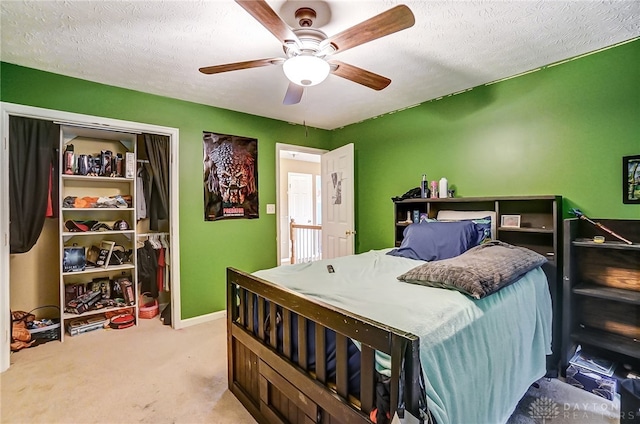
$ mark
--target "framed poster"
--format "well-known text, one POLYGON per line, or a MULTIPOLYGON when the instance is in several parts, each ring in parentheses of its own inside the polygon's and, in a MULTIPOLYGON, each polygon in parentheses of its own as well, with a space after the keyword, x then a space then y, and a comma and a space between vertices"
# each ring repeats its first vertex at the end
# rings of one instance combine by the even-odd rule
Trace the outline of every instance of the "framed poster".
POLYGON ((250 219, 259 217, 258 197, 257 146, 257 139, 203 131, 204 193, 204 221, 245 218, 250 219))
POLYGON ((640 204, 640 155, 636 155, 634 156, 629 156, 623 157, 623 203, 628 204, 640 204))

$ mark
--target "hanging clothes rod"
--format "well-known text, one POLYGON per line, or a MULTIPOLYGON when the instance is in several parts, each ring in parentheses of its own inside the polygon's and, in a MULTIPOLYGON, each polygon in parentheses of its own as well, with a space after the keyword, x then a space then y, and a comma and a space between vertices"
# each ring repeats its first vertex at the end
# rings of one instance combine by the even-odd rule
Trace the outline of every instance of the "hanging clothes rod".
POLYGON ((140 233, 135 236, 140 237, 147 237, 151 236, 162 235, 168 236, 171 235, 167 232, 155 232, 151 233, 140 233))

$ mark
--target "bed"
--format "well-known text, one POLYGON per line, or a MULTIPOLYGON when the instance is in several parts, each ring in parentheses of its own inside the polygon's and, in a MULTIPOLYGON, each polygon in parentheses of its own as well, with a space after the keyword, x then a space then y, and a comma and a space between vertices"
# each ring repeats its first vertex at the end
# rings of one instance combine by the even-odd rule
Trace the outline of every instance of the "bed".
POLYGON ((442 424, 468 422, 505 422, 530 385, 546 374, 546 356, 551 347, 551 301, 545 275, 539 266, 534 266, 492 294, 476 299, 460 291, 427 286, 397 279, 418 269, 444 263, 455 258, 431 262, 388 254, 399 249, 383 249, 346 257, 274 268, 250 274, 229 267, 227 276, 228 372, 230 389, 259 422, 324 423, 365 423, 385 421, 396 413, 402 417, 406 411, 424 421, 433 421, 442 424))

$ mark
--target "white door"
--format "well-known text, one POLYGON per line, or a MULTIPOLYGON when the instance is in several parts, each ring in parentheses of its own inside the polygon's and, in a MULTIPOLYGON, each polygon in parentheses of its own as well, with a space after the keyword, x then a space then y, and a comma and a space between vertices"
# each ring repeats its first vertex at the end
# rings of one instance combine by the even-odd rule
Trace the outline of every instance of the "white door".
POLYGON ((354 253, 355 241, 354 192, 354 145, 352 143, 321 155, 322 208, 322 257, 325 259, 349 255, 354 253))
POLYGON ((289 220, 294 219, 296 224, 309 225, 313 225, 313 182, 312 175, 308 174, 288 172, 288 194, 289 216, 289 220))

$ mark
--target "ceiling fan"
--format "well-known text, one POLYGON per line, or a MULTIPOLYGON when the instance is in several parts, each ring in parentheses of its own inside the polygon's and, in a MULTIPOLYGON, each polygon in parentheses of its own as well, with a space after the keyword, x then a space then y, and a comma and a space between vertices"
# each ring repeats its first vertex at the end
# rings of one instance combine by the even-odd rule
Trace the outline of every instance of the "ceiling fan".
POLYGON ((266 28, 282 43, 286 58, 279 57, 239 62, 199 68, 200 73, 211 74, 274 65, 282 65, 285 74, 290 82, 282 104, 291 105, 299 103, 306 87, 318 84, 326 79, 329 73, 357 83, 375 90, 382 90, 390 84, 390 79, 358 67, 330 58, 335 54, 365 43, 413 26, 415 22, 414 15, 406 5, 399 5, 330 37, 320 30, 312 27, 316 16, 316 11, 310 7, 299 7, 295 13, 295 18, 300 27, 294 29, 287 25, 264 0, 236 0, 236 2, 266 28))

